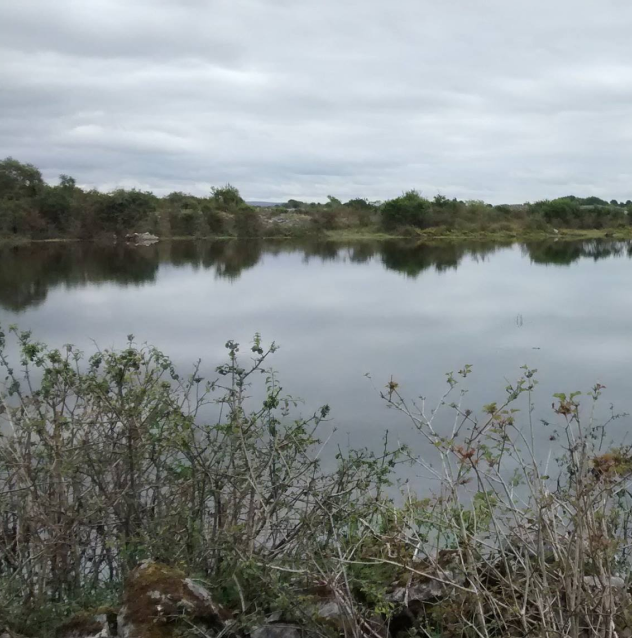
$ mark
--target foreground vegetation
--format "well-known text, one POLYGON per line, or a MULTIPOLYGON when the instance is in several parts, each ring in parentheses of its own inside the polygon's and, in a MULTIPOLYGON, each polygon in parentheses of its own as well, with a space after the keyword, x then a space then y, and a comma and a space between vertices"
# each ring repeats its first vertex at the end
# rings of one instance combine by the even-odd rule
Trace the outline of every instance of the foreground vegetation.
POLYGON ((480 201, 461 201, 438 195, 430 200, 413 190, 384 203, 357 198, 344 203, 332 196, 326 204, 306 203, 291 199, 283 205, 256 208, 246 204, 235 187, 213 188, 208 197, 195 197, 178 191, 160 198, 148 192, 120 189, 107 193, 79 188, 72 177, 62 174, 57 185, 47 185, 37 167, 9 158, 0 161, 0 239, 15 241, 26 240, 71 239, 112 241, 134 232, 148 232, 164 238, 189 237, 280 237, 322 234, 362 237, 420 236, 463 238, 494 236, 501 238, 520 236, 539 237, 564 232, 577 236, 615 235, 632 238, 632 202, 606 201, 596 197, 580 198, 572 196, 529 204, 493 206, 480 201))
MULTIPOLYGON (((469 366, 447 377, 446 392, 433 406, 422 400, 410 401, 392 378, 380 393, 387 407, 404 414, 425 444, 423 454, 385 443, 383 450, 329 450, 320 433, 330 413, 326 405, 309 418, 302 418, 268 366, 276 347, 265 348, 257 335, 244 354, 234 342, 227 342, 227 361, 205 380, 199 364, 183 376, 159 350, 130 341, 122 351, 99 350, 87 359, 76 348, 50 349, 13 328, 8 335, 0 331, 0 361, 5 377, 0 414, 0 626, 32 636, 45 636, 64 620, 78 637, 76 611, 99 610, 116 617, 124 581, 141 560, 152 559, 166 565, 143 567, 153 580, 143 584, 135 570, 123 596, 125 619, 135 601, 158 598, 168 574, 190 574, 206 584, 216 603, 224 608, 219 629, 188 622, 176 627, 191 636, 248 634, 265 622, 310 629, 314 635, 383 636, 626 636, 632 608, 628 590, 630 574, 630 449, 607 446, 607 422, 598 424, 594 415, 603 387, 596 385, 580 405, 578 394, 556 395, 549 418, 534 422, 535 371, 526 369, 497 402, 472 411, 461 387, 472 372, 469 366), (395 480, 401 463, 413 464, 425 478, 400 494, 395 480)), ((147 636, 169 637, 182 615, 198 608, 186 601, 169 616, 146 618, 147 636)), ((175 593, 200 596, 189 580, 175 593)))

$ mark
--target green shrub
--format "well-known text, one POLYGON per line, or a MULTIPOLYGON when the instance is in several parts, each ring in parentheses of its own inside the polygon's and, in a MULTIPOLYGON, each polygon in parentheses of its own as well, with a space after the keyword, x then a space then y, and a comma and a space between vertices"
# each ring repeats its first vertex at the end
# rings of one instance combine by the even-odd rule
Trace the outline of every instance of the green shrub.
POLYGON ((383 224, 385 228, 390 229, 407 226, 413 227, 422 228, 426 225, 431 208, 430 202, 421 196, 417 191, 412 190, 399 197, 388 201, 382 206, 381 215, 383 224))
POLYGON ((262 235, 263 231, 263 223, 260 214, 250 207, 243 207, 236 212, 234 216, 235 231, 238 237, 258 237, 262 235))

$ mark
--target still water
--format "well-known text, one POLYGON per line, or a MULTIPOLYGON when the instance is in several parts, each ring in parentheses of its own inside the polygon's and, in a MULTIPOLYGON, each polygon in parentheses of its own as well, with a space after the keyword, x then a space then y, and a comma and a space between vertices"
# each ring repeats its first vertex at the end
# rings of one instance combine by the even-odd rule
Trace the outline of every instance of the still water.
MULTIPOLYGON (((632 245, 624 242, 550 242, 514 245, 450 243, 428 245, 408 242, 310 243, 236 242, 166 242, 149 247, 44 244, 0 249, 0 325, 17 324, 54 347, 73 342, 89 353, 96 347, 123 346, 129 333, 166 351, 182 371, 200 357, 208 377, 224 359, 224 344, 229 338, 247 344, 256 332, 282 346, 272 361, 286 392, 305 401, 301 409, 304 415, 325 402, 331 406, 336 443, 378 447, 385 429, 391 430, 391 438, 419 445, 408 424, 381 401, 378 392, 393 375, 407 397, 425 396, 432 404, 446 388, 445 373, 471 363, 474 372, 467 380, 465 406, 477 411, 486 403, 502 399, 507 382, 517 379, 523 364, 538 369, 537 417, 550 417, 553 392, 586 391, 598 381, 606 386, 602 408, 604 416, 612 402, 617 412, 632 412, 630 365, 632 361, 632 245)), ((631 420, 622 418, 613 425, 612 437, 624 441, 631 420)), ((541 446, 549 439, 542 425, 541 446)))

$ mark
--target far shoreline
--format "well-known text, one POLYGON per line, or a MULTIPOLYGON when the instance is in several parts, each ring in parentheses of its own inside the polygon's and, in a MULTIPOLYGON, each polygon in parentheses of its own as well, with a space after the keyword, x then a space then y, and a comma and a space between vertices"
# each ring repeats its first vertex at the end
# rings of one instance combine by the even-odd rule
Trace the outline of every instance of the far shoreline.
MULTIPOLYGON (((318 233, 281 234, 242 236, 226 235, 176 236, 160 237, 158 242, 187 241, 264 241, 268 240, 281 241, 303 240, 316 241, 375 241, 394 240, 428 242, 483 241, 513 242, 555 240, 577 241, 595 239, 632 240, 632 227, 615 229, 561 229, 557 232, 543 231, 520 232, 510 231, 479 231, 469 232, 442 228, 416 229, 405 229, 393 232, 359 230, 329 230, 318 233)), ((23 246, 37 244, 97 244, 108 245, 127 244, 134 247, 134 242, 118 241, 104 241, 100 239, 58 238, 0 237, 0 247, 23 246)))

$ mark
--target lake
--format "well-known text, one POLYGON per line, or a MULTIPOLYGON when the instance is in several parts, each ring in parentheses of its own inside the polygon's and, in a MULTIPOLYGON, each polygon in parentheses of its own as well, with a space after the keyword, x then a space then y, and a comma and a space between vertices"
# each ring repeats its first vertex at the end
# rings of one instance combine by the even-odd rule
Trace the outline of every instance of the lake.
MULTIPOLYGON (((478 412, 485 403, 502 399, 507 382, 517 379, 523 364, 538 369, 537 416, 549 419, 553 392, 587 391, 598 381, 606 386, 601 408, 605 416, 611 402, 619 412, 632 412, 629 376, 632 359, 632 246, 626 242, 601 241, 581 242, 554 241, 519 244, 368 241, 352 243, 271 241, 165 242, 148 247, 118 246, 104 247, 88 244, 40 244, 0 249, 0 324, 32 330, 36 338, 56 347, 71 342, 91 353, 95 342, 101 347, 123 346, 128 334, 161 348, 184 370, 200 357, 208 377, 224 357, 224 343, 230 338, 247 345, 258 331, 266 342, 275 341, 281 346, 272 361, 286 392, 305 399, 304 414, 324 403, 331 405, 336 443, 378 447, 385 429, 391 430, 391 438, 422 445, 402 417, 385 407, 377 392, 393 375, 405 396, 425 396, 433 404, 446 388, 446 373, 471 364, 474 372, 467 380, 465 405, 478 412)), ((612 435, 618 440, 625 439, 630 421, 626 418, 613 423, 612 435)), ((550 446, 547 428, 542 425, 541 446, 550 446)))

